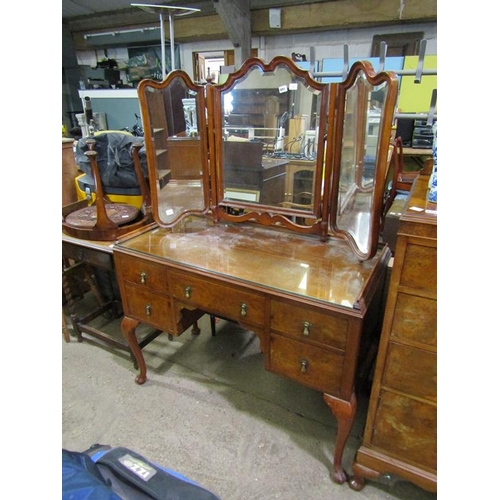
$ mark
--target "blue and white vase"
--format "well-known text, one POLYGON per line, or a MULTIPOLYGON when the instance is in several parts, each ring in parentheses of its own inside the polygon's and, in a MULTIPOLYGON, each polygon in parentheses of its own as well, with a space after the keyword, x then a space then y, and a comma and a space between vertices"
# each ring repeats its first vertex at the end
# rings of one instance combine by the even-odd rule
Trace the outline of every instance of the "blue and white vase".
POLYGON ((429 179, 428 190, 428 201, 433 203, 437 203, 437 120, 433 125, 433 145, 432 149, 433 163, 433 169, 429 179))

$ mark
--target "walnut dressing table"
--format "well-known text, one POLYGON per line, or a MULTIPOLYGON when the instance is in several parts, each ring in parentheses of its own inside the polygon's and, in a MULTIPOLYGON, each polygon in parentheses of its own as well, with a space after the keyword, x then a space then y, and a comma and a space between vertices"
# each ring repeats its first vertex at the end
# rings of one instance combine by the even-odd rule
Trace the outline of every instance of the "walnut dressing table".
MULTIPOLYGON (((338 484, 347 481, 341 459, 356 411, 355 386, 364 355, 378 339, 385 272, 391 254, 387 246, 378 244, 392 118, 397 91, 397 77, 391 73, 375 73, 369 64, 357 62, 344 83, 318 83, 286 57, 277 57, 267 64, 258 59, 250 59, 222 85, 196 86, 183 71, 172 71, 163 82, 144 80, 137 86, 145 135, 155 226, 115 243, 114 256, 125 316, 122 321, 122 332, 139 364, 138 385, 147 381, 147 368, 136 338, 136 327, 142 322, 174 336, 181 334, 206 313, 236 322, 258 335, 265 369, 322 392, 339 425, 333 459, 333 478, 338 484), (288 107, 302 116, 316 117, 310 124, 309 136, 315 135, 316 157, 307 161, 312 169, 309 204, 291 208, 285 191, 286 177, 270 198, 258 183, 238 185, 237 191, 232 183, 244 181, 231 170, 246 151, 257 149, 265 156, 252 167, 256 171, 276 159, 286 170, 286 153, 275 144, 255 145, 239 141, 227 146, 231 93, 238 89, 279 94, 288 107), (201 163, 196 166, 201 175, 179 182, 160 183, 164 146, 188 136, 199 143, 201 163), (185 121, 171 125, 158 119, 158 107, 181 109, 187 100, 196 102, 196 113, 185 113, 185 121), (377 121, 375 160, 365 161, 368 125, 377 121), (375 115, 370 104, 373 91, 382 105, 375 115), (173 194, 181 186, 183 196, 173 194)), ((276 116, 282 136, 292 133, 282 117, 276 116)), ((187 158, 186 172, 192 171, 187 158)))
POLYGON ((146 382, 146 367, 134 330, 140 321, 172 334, 179 335, 205 312, 237 322, 258 335, 266 369, 278 373, 324 393, 325 400, 338 420, 338 434, 334 461, 336 478, 340 483, 346 479, 341 467, 342 452, 352 424, 356 408, 355 388, 358 353, 362 343, 376 342, 377 320, 367 321, 378 317, 384 273, 390 254, 388 247, 381 247, 374 258, 364 262, 359 261, 344 242, 335 239, 324 243, 315 238, 254 226, 250 227, 237 224, 215 224, 206 218, 194 218, 185 221, 173 230, 158 228, 116 245, 114 252, 126 316, 122 324, 122 330, 138 362, 140 371, 135 381, 140 384, 146 382))

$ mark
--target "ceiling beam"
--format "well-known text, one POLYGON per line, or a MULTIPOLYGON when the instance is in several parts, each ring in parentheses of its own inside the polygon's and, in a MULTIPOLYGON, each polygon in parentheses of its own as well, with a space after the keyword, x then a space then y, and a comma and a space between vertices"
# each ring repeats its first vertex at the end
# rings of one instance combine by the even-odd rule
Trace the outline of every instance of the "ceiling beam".
POLYGON ((235 48, 235 66, 240 67, 243 62, 251 56, 251 23, 250 0, 214 0, 215 10, 222 21, 229 37, 235 48))

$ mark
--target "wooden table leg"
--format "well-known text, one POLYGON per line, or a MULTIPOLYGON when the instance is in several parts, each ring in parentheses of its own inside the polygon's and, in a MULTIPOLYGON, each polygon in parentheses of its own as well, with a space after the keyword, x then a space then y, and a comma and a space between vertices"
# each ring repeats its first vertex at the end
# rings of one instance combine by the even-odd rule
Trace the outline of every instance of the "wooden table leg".
POLYGON ((147 379, 146 373, 147 371, 146 364, 136 336, 136 329, 139 324, 137 320, 132 319, 125 316, 121 322, 121 330, 134 356, 139 368, 139 373, 136 377, 135 382, 140 385, 145 383, 147 379))
POLYGON ((195 335, 199 335, 201 333, 201 329, 200 329, 197 321, 195 321, 192 327, 192 334, 195 335))
POLYGON ((343 484, 347 478, 346 474, 342 467, 342 457, 346 442, 351 430, 356 412, 357 402, 355 394, 353 393, 350 401, 340 399, 325 393, 323 397, 337 420, 338 426, 337 436, 334 449, 333 470, 333 478, 336 483, 343 484))

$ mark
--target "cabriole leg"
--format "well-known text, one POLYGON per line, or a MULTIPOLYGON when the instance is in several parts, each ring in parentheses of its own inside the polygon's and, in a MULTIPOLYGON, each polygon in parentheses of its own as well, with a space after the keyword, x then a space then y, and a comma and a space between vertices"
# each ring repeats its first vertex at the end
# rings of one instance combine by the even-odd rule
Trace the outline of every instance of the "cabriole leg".
POLYGON ((357 403, 355 394, 353 393, 350 401, 341 400, 325 393, 323 396, 326 403, 327 403, 337 420, 338 426, 338 431, 334 449, 333 470, 333 478, 336 483, 343 484, 347 478, 346 474, 342 467, 342 459, 343 453, 347 439, 351 430, 354 419, 356 413, 357 403))
POLYGON ((147 380, 146 371, 147 373, 146 364, 142 352, 137 340, 136 333, 136 329, 139 323, 139 322, 125 316, 121 323, 121 331, 131 350, 139 368, 139 373, 136 377, 135 382, 141 385, 147 380))

